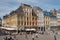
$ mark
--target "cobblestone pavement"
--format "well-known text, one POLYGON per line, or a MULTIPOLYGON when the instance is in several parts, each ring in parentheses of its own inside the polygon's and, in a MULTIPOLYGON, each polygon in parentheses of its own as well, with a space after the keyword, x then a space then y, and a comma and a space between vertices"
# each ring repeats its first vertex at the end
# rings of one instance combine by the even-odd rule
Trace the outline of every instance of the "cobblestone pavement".
MULTIPOLYGON (((15 40, 55 40, 54 35, 53 33, 46 33, 42 35, 42 34, 35 33, 33 34, 25 34, 19 35, 21 34, 16 35, 15 40)), ((6 35, 4 36, 0 36, 0 40, 2 40, 7 36, 8 38, 9 36, 10 35, 6 35)), ((60 34, 56 34, 56 40, 60 40, 60 34)), ((14 37, 13 35, 12 37, 14 37)))

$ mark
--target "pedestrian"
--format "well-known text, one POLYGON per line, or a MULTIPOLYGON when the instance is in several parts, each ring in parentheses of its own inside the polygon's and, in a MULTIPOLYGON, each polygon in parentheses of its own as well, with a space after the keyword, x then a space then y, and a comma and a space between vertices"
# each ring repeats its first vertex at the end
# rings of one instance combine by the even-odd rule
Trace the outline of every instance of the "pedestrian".
POLYGON ((27 38, 27 34, 25 34, 26 39, 27 38))
POLYGON ((56 35, 54 35, 54 39, 57 40, 56 37, 56 35))
POLYGON ((32 40, 34 40, 34 34, 32 37, 32 40))
POLYGON ((7 36, 6 39, 4 40, 7 40, 7 36))
POLYGON ((38 38, 38 34, 36 34, 36 38, 38 38))
POLYGON ((42 31, 42 34, 44 34, 44 31, 42 31))
POLYGON ((16 35, 14 35, 14 38, 16 38, 16 35))
POLYGON ((4 40, 9 40, 6 38, 8 37, 4 38, 4 40))
POLYGON ((34 40, 34 38, 31 39, 34 40))
POLYGON ((54 33, 54 29, 52 32, 54 33))
POLYGON ((13 38, 11 37, 7 40, 13 40, 13 38))

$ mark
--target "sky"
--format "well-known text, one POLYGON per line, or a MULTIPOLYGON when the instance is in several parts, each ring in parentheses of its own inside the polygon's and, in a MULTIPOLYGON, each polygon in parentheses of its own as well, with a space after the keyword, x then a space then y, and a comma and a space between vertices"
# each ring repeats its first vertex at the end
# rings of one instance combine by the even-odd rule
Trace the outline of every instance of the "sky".
POLYGON ((43 10, 47 10, 48 11, 52 9, 60 9, 60 0, 0 0, 0 16, 1 18, 5 15, 10 13, 11 11, 15 10, 19 7, 21 3, 23 3, 33 6, 37 6, 43 9, 43 10))

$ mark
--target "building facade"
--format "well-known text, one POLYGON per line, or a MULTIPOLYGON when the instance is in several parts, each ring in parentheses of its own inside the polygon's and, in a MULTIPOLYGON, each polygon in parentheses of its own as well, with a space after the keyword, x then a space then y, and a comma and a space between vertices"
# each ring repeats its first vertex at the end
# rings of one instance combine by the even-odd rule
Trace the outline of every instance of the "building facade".
POLYGON ((32 7, 29 5, 25 4, 21 4, 21 6, 17 9, 14 11, 13 11, 9 14, 4 16, 3 19, 3 26, 9 27, 13 27, 26 28, 33 28, 37 27, 37 18, 36 13, 35 15, 32 11, 32 7))
POLYGON ((44 29, 44 14, 42 9, 36 6, 34 7, 33 8, 34 13, 38 16, 37 21, 38 29, 39 27, 40 31, 43 31, 44 29))
POLYGON ((51 13, 52 15, 51 15, 51 22, 50 23, 51 23, 50 25, 52 30, 53 29, 54 30, 58 28, 57 25, 58 23, 57 22, 58 22, 58 15, 60 15, 57 13, 57 10, 56 9, 54 9, 49 12, 51 13), (58 15, 57 14, 58 14, 58 15))
POLYGON ((59 27, 60 29, 60 10, 57 10, 57 26, 60 31, 59 27))
POLYGON ((51 10, 50 12, 44 11, 40 8, 36 6, 32 7, 29 5, 21 3, 22 4, 18 7, 20 8, 18 8, 14 11, 13 11, 8 14, 4 16, 3 17, 2 22, 2 26, 7 27, 11 27, 24 28, 35 28, 40 30, 41 31, 50 30, 50 28, 54 28, 55 27, 60 26, 60 11, 58 11, 55 9, 51 10))
POLYGON ((4 16, 3 15, 2 24, 4 27, 16 27, 17 25, 17 15, 13 10, 11 13, 4 16))
POLYGON ((44 25, 46 30, 50 30, 50 19, 51 13, 50 12, 44 11, 44 25))
POLYGON ((59 21, 60 23, 60 10, 57 10, 57 20, 58 18, 57 22, 57 26, 60 26, 59 21))
POLYGON ((53 15, 52 14, 50 22, 50 26, 51 30, 56 30, 57 28, 57 17, 53 15))
POLYGON ((51 13, 55 16, 57 16, 57 10, 55 9, 51 10, 50 9, 50 13, 51 13))

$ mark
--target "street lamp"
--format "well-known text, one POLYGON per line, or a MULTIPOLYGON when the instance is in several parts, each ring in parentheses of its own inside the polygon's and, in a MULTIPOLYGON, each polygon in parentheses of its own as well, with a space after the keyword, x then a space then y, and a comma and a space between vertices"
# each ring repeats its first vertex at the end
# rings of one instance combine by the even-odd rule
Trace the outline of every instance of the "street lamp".
POLYGON ((19 32, 19 25, 17 25, 17 35, 19 32))

